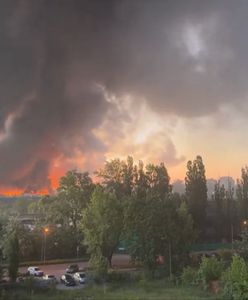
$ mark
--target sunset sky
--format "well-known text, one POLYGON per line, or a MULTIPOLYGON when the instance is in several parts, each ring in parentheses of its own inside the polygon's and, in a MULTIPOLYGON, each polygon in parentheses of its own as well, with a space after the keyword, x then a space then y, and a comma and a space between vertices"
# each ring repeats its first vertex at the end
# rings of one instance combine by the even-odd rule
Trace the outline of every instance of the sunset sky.
POLYGON ((203 157, 207 178, 217 178, 229 175, 235 179, 240 177, 240 168, 248 163, 247 151, 248 113, 248 2, 244 0, 203 1, 195 0, 69 0, 3 0, 0 4, 0 127, 0 194, 21 191, 44 191, 56 186, 58 178, 68 170, 92 171, 103 166, 105 160, 118 157, 123 158, 131 154, 136 161, 140 160, 157 163, 163 161, 167 167, 172 180, 185 178, 187 160, 192 159, 199 154, 203 157))

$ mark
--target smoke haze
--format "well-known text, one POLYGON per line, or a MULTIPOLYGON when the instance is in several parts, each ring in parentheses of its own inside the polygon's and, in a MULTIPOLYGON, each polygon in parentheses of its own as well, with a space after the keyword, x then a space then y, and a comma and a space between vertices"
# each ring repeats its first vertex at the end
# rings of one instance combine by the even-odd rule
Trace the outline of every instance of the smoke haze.
MULTIPOLYGON (((75 166, 79 161, 89 169, 94 168, 104 161, 106 152, 114 152, 103 130, 111 132, 112 142, 121 138, 126 125, 129 131, 137 118, 131 114, 143 106, 162 117, 169 115, 188 119, 211 115, 221 110, 224 105, 235 106, 236 110, 246 111, 248 64, 247 56, 248 46, 246 39, 248 24, 246 1, 190 1, 106 0, 51 0, 3 0, 0 4, 0 106, 0 186, 7 185, 31 191, 52 187, 49 175, 53 166, 59 161, 62 170, 75 166), (131 105, 125 106, 125 97, 129 97, 131 105), (104 135, 106 139, 98 138, 104 135)), ((169 131, 160 135, 164 148, 163 152, 157 145, 158 157, 173 165, 185 161, 185 155, 178 155, 169 131)), ((128 151, 142 151, 126 147, 128 151)), ((150 157, 154 150, 150 149, 150 157)))

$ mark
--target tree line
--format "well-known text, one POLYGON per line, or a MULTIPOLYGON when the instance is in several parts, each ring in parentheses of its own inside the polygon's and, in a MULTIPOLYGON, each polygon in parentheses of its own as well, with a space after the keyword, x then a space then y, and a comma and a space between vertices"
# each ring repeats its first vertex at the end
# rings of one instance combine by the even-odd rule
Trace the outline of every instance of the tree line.
MULTIPOLYGON (((207 241, 207 232, 209 219, 207 215, 208 201, 205 168, 202 158, 198 155, 194 160, 187 163, 187 170, 185 178, 185 193, 181 195, 174 193, 168 172, 164 164, 145 164, 141 161, 136 165, 131 156, 124 160, 116 159, 106 162, 103 168, 95 173, 97 180, 93 180, 88 172, 69 171, 60 180, 56 195, 47 195, 38 200, 33 201, 27 206, 27 211, 35 216, 35 226, 31 229, 24 226, 18 219, 18 215, 14 215, 10 220, 3 213, 0 221, 2 234, 1 245, 3 257, 13 262, 13 252, 17 251, 16 256, 23 260, 41 259, 44 252, 44 227, 49 228, 46 238, 46 259, 59 258, 79 257, 89 252, 91 266, 100 273, 104 273, 111 266, 113 253, 117 250, 120 243, 124 243, 133 260, 143 265, 147 270, 154 272, 160 265, 160 257, 165 261, 171 272, 181 267, 186 263, 191 244, 196 241, 201 242, 207 241)), ((224 186, 217 182, 212 199, 214 205, 215 214, 210 223, 216 228, 216 240, 230 239, 230 227, 238 234, 241 221, 248 218, 248 168, 243 168, 235 196, 232 186, 226 190, 224 186)))

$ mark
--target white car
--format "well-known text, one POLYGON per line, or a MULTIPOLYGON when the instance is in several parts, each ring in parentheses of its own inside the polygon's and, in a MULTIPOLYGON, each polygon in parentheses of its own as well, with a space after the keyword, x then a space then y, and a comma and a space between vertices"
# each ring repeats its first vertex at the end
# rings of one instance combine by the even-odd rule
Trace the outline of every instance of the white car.
POLYGON ((76 272, 74 275, 75 282, 76 281, 80 283, 80 284, 84 284, 86 279, 86 274, 83 272, 76 272))
POLYGON ((54 283, 54 284, 57 283, 57 280, 55 276, 54 275, 46 274, 47 275, 43 276, 43 280, 45 280, 49 282, 54 283))
POLYGON ((37 267, 29 267, 28 270, 29 275, 37 276, 38 277, 42 277, 44 274, 44 272, 37 267))

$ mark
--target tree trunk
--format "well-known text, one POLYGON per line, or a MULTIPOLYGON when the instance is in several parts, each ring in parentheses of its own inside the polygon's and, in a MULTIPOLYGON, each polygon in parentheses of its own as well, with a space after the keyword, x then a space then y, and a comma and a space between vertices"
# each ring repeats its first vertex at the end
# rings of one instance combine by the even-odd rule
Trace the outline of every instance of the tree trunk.
POLYGON ((111 253, 107 258, 109 266, 109 268, 112 268, 112 259, 113 253, 111 253))

